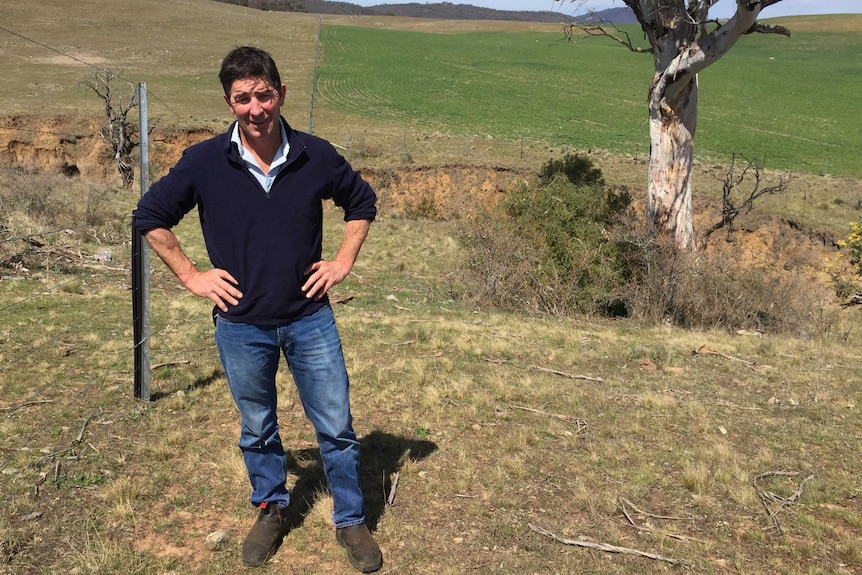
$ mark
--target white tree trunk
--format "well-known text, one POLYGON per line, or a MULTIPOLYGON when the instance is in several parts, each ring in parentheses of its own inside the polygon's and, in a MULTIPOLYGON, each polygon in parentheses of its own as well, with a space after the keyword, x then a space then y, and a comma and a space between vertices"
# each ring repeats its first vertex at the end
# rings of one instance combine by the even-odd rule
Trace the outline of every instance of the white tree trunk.
POLYGON ((670 101, 658 94, 650 94, 649 126, 650 130, 650 155, 647 192, 647 217, 652 232, 674 238, 675 244, 681 248, 693 248, 695 244, 692 216, 692 199, 691 180, 697 112, 697 78, 696 76, 670 101))

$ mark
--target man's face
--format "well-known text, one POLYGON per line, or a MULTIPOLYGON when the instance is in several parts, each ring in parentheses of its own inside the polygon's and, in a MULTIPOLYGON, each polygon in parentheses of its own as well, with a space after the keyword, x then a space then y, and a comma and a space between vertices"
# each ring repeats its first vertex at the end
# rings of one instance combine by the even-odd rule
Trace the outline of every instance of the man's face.
POLYGON ((281 107, 284 103, 286 88, 282 83, 278 88, 271 85, 263 78, 247 78, 234 81, 229 94, 225 95, 225 100, 237 119, 244 142, 252 144, 280 137, 280 127, 279 120, 281 107))

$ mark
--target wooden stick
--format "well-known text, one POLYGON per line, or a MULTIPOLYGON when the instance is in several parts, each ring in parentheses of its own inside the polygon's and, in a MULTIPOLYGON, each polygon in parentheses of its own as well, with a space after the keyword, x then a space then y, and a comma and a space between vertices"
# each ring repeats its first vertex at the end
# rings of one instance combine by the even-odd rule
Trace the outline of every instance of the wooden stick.
POLYGON ((662 535, 674 539, 684 541, 694 541, 704 543, 706 541, 661 529, 654 529, 651 527, 645 527, 637 525, 628 513, 627 506, 638 512, 639 514, 653 518, 673 520, 694 520, 694 518, 682 518, 656 515, 645 512, 638 508, 627 499, 620 497, 620 507, 629 524, 639 531, 662 535))
POLYGON ((730 402, 723 401, 719 401, 715 403, 717 405, 734 409, 742 410, 755 411, 763 411, 763 409, 758 407, 751 407, 741 406, 734 404, 730 402))
POLYGON ((596 382, 600 382, 604 381, 600 378, 584 375, 573 374, 539 366, 535 365, 531 365, 530 368, 537 371, 559 375, 571 379, 578 379, 591 381, 596 382))
POLYGON ((745 360, 738 358, 722 353, 711 350, 704 345, 693 351, 694 355, 717 355, 724 358, 740 362, 750 366, 756 365, 756 362, 745 360))
POLYGON ((28 467, 35 467, 42 462, 51 459, 56 459, 60 457, 58 456, 64 455, 70 452, 74 452, 74 448, 67 448, 65 449, 57 450, 37 459, 37 460, 29 464, 28 463, 28 467))
POLYGON ((153 370, 164 367, 176 365, 187 365, 191 362, 188 360, 177 360, 179 361, 168 362, 156 364, 151 366, 151 370, 153 370))
POLYGON ((685 561, 670 558, 651 553, 604 543, 597 543, 563 538, 553 533, 535 525, 529 524, 530 529, 540 534, 548 537, 558 542, 563 544, 595 549, 613 553, 618 553, 637 556, 665 562, 676 565, 688 565, 685 561))
MULTIPOLYGON (((645 527, 632 523, 630 523, 631 526, 640 532, 649 533, 653 535, 657 535, 681 541, 692 541, 700 543, 708 543, 704 540, 660 529, 655 529, 651 527, 645 527)), ((620 524, 625 524, 623 521, 617 520, 620 524)))
POLYGON ((621 503, 624 503, 640 514, 645 516, 654 518, 659 519, 674 520, 689 521, 693 521, 697 518, 693 517, 683 517, 665 516, 652 514, 644 511, 640 509, 627 499, 620 496, 621 503))
POLYGON ((15 406, 0 408, 0 412, 12 412, 22 408, 27 407, 33 405, 49 403, 53 403, 54 400, 31 400, 33 401, 28 401, 15 406))
POLYGON ((387 499, 387 506, 394 506, 396 491, 400 476, 400 472, 396 472, 393 476, 392 484, 387 499))
POLYGON ((95 416, 95 414, 91 414, 91 415, 87 417, 83 423, 78 435, 76 438, 75 443, 79 443, 83 440, 83 436, 86 428, 89 423, 95 416))
POLYGON ((587 425, 587 421, 581 418, 577 418, 565 415, 549 413, 536 409, 518 405, 510 404, 511 409, 512 408, 526 411, 540 415, 554 418, 571 423, 576 423, 578 427, 578 433, 580 433, 586 429, 587 425))
POLYGON ((804 484, 815 477, 813 473, 801 481, 795 493, 787 498, 781 497, 774 493, 761 489, 758 485, 758 481, 766 478, 779 476, 788 477, 798 475, 797 472, 782 470, 760 473, 751 481, 767 514, 770 518, 774 527, 780 535, 783 535, 783 529, 777 517, 778 513, 785 507, 797 501, 801 496, 804 484), (774 502, 778 504, 774 510, 770 508, 767 500, 774 502))

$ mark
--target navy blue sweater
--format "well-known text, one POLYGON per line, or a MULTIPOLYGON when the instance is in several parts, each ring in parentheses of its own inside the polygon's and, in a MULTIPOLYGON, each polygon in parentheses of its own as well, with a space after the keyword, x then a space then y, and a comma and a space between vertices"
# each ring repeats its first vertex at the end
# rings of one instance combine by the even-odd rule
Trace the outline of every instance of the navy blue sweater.
POLYGON ((230 137, 233 129, 188 148, 177 164, 142 197, 134 213, 133 225, 141 234, 155 228, 172 228, 197 205, 204 240, 212 265, 227 271, 236 279, 243 296, 238 305, 218 314, 230 321, 263 325, 284 324, 313 313, 329 302, 308 300, 301 290, 308 266, 321 259, 323 200, 331 199, 344 210, 344 220, 373 220, 376 215, 376 194, 328 141, 292 129, 284 122, 290 147, 287 161, 267 193, 246 167, 230 137))

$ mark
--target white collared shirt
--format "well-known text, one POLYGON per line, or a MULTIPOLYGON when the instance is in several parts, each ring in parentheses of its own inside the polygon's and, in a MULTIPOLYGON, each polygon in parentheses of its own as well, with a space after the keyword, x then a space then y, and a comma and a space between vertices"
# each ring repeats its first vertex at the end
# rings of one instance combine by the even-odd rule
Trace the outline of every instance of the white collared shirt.
POLYGON ((283 124, 280 124, 282 142, 278 149, 270 166, 268 173, 264 174, 263 170, 257 162, 253 155, 243 145, 241 141, 239 129, 239 124, 236 123, 230 140, 236 144, 240 155, 246 165, 268 194, 271 187, 282 166, 286 163, 289 150, 289 144, 286 132, 283 124))

